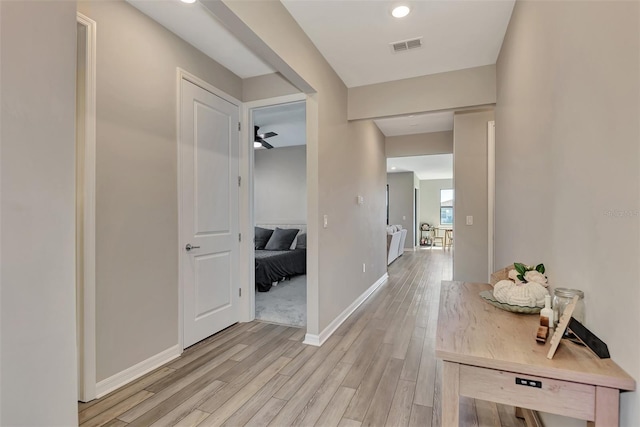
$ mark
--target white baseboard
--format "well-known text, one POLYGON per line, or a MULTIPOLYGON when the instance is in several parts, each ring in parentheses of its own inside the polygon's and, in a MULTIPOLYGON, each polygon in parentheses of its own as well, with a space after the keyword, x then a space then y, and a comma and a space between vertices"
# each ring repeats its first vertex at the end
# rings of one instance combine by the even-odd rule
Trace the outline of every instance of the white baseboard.
POLYGON ((337 329, 374 291, 388 280, 388 273, 385 272, 383 276, 380 278, 362 294, 338 316, 318 335, 306 333, 303 343, 306 344, 316 346, 321 346, 337 329))
POLYGON ((134 380, 180 356, 180 347, 178 344, 174 346, 112 376, 106 379, 101 381, 96 384, 96 398, 99 398, 125 385, 134 380))

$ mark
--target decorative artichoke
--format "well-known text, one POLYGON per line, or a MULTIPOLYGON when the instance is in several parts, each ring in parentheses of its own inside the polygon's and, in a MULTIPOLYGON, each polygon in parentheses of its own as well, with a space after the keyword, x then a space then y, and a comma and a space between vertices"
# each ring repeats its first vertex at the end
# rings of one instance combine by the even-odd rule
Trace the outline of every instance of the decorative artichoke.
POLYGON ((526 307, 544 307, 544 297, 549 294, 546 288, 541 284, 534 282, 523 283, 517 284, 510 280, 501 280, 494 286, 493 293, 494 297, 501 303, 526 307))

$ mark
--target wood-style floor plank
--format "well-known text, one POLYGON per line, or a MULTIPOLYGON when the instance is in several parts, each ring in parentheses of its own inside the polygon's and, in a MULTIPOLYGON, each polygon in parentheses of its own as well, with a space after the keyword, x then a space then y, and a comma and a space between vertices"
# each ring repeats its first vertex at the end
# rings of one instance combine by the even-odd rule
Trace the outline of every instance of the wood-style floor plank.
MULTIPOLYGON (((189 426, 295 426, 359 427, 363 425, 390 426, 442 427, 440 410, 442 363, 435 358, 435 338, 441 280, 450 280, 452 272, 451 250, 431 249, 405 253, 389 266, 389 280, 372 294, 336 331, 320 348, 303 345, 306 330, 256 321, 235 325, 190 347, 177 359, 134 382, 96 401, 78 404, 78 413, 82 426, 189 426)), ((469 399, 461 399, 461 418, 466 426, 523 427, 522 420, 516 419, 513 408, 469 399)))
POLYGON ((310 426, 316 423, 331 400, 351 367, 351 365, 340 362, 336 366, 312 397, 304 408, 300 412, 297 418, 293 421, 292 425, 310 426))
MULTIPOLYGON (((255 364, 246 366, 244 370, 238 375, 233 378, 229 375, 222 375, 219 379, 229 381, 226 387, 221 390, 197 408, 211 414, 222 406, 234 395, 239 392, 255 378, 259 376, 266 369, 277 361, 280 357, 285 348, 282 346, 270 352, 261 360, 255 364)), ((286 359, 288 363, 291 359, 286 359)))
MULTIPOLYGON (((293 332, 290 327, 282 326, 277 326, 268 333, 264 334, 254 334, 252 335, 260 338, 252 341, 249 346, 242 351, 232 357, 233 360, 239 361, 243 361, 255 352, 261 349, 266 344, 271 342, 282 334, 287 333, 288 334, 287 338, 291 336, 293 332)), ((267 329, 265 328, 263 331, 267 329)))
POLYGON ((259 391, 253 396, 224 423, 225 426, 231 427, 244 425, 261 410, 263 406, 265 406, 282 385, 290 379, 290 377, 281 374, 282 371, 273 378, 259 391))
POLYGON ((148 399, 154 395, 146 390, 141 390, 130 397, 90 419, 81 424, 81 427, 99 427, 104 425, 116 418, 121 414, 127 411, 131 408, 148 399))
POLYGON ((426 427, 439 426, 439 424, 432 424, 433 412, 433 408, 415 404, 413 404, 411 409, 411 413, 410 417, 409 426, 413 427, 416 426, 426 427))
POLYGON ((245 424, 245 427, 264 427, 269 425, 270 423, 284 406, 287 402, 283 400, 275 398, 271 398, 260 411, 245 424))
POLYGON ((169 427, 173 426, 192 413, 197 410, 196 408, 218 390, 226 384, 217 380, 212 382, 189 398, 152 424, 150 425, 153 427, 169 427))
POLYGON ((352 399, 345 413, 345 417, 354 420, 362 422, 370 405, 391 355, 392 347, 390 344, 383 344, 380 350, 375 354, 374 359, 366 372, 362 381, 358 387, 355 395, 352 399))
POLYGON ((336 427, 338 426, 349 403, 355 393, 355 389, 344 387, 340 387, 336 392, 316 423, 315 426, 320 427, 336 427))
POLYGON ((185 382, 198 377, 227 362, 226 366, 232 366, 236 363, 231 363, 230 358, 237 353, 247 347, 245 344, 237 344, 220 354, 211 358, 204 356, 197 359, 190 364, 176 370, 169 375, 147 387, 145 389, 154 393, 158 393, 171 386, 177 383, 185 382))
POLYGON ((168 366, 176 370, 190 364, 195 360, 203 356, 207 355, 215 357, 218 353, 213 350, 233 341, 232 346, 239 342, 238 337, 244 337, 243 332, 250 329, 251 324, 260 325, 264 324, 253 322, 249 322, 244 324, 237 324, 224 330, 215 336, 217 339, 208 338, 192 346, 168 366))
POLYGON ((130 385, 124 387, 108 395, 101 399, 95 401, 97 403, 79 412, 79 425, 114 406, 122 401, 144 389, 148 386, 161 380, 168 375, 175 371, 171 368, 165 367, 143 377, 139 380, 130 385))
POLYGON ((278 373, 291 359, 280 357, 261 372, 245 385, 221 406, 212 413, 201 425, 203 427, 213 427, 220 426, 237 411, 261 389, 271 381, 278 373))
POLYGON ((465 397, 460 397, 460 425, 471 427, 479 427, 478 416, 476 409, 476 401, 473 399, 465 397))
POLYGON ((399 359, 390 358, 384 371, 365 417, 362 424, 364 426, 381 426, 385 424, 392 402, 392 398, 395 392, 403 365, 403 361, 399 359))
MULTIPOLYGON (((326 379, 342 357, 344 356, 344 352, 331 352, 314 371, 293 395, 289 398, 287 403, 272 421, 271 425, 275 427, 292 425, 297 416, 302 412, 326 379)), ((291 384, 292 378, 281 390, 288 385, 291 384)))
POLYGON ((174 425, 174 427, 194 427, 196 426, 211 414, 195 409, 191 413, 174 425))
POLYGON ((293 376, 301 367, 305 365, 310 358, 318 351, 317 347, 310 346, 306 346, 301 352, 297 354, 289 364, 282 370, 281 375, 293 376))
POLYGON ((378 352, 382 342, 384 331, 373 329, 368 335, 364 335, 365 339, 357 349, 357 351, 351 352, 351 349, 345 356, 344 361, 353 364, 352 368, 343 384, 344 386, 356 389, 358 388, 362 380, 374 357, 378 352))
POLYGON ((403 380, 399 380, 397 386, 385 425, 389 427, 399 427, 408 426, 410 421, 411 415, 413 398, 415 390, 416 383, 414 382, 403 380))
POLYGON ((424 340, 424 328, 416 327, 415 330, 421 333, 422 337, 417 337, 415 333, 410 342, 404 361, 403 369, 401 373, 401 379, 403 380, 415 382, 417 381, 421 358, 424 340))
POLYGON ((476 400, 475 404, 478 423, 479 427, 490 427, 496 425, 500 425, 501 423, 496 403, 478 400, 476 400))
MULTIPOLYGON (((224 388, 226 384, 217 380, 212 380, 210 376, 205 375, 187 385, 176 393, 167 398, 162 400, 161 403, 154 406, 135 419, 128 423, 130 427, 148 427, 168 414, 185 402, 194 399, 200 400, 203 398, 197 394, 202 390, 213 391, 224 388)), ((124 421, 124 417, 118 417, 124 421)))
POLYGON ((338 427, 359 427, 361 426, 361 422, 354 420, 346 418, 343 418, 339 424, 338 427))
POLYGON ((332 336, 314 354, 291 378, 275 395, 275 397, 285 400, 290 400, 299 389, 324 363, 333 353, 332 351, 335 346, 341 337, 336 336, 332 336))

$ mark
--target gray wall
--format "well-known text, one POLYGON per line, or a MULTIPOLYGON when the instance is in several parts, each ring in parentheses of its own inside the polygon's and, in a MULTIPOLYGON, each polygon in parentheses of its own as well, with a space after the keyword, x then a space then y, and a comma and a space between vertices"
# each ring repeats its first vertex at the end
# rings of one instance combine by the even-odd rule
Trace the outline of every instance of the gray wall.
POLYGON ((495 118, 493 111, 457 113, 454 116, 454 226, 455 250, 453 272, 453 280, 480 282, 486 282, 488 278, 488 220, 487 159, 487 123, 495 118), (473 216, 473 225, 466 225, 466 219, 469 215, 473 216))
POLYGON ((401 157, 453 153, 453 131, 444 131, 438 132, 388 137, 385 138, 385 149, 387 157, 401 157))
POLYGON ((401 224, 407 231, 407 236, 404 247, 409 249, 413 247, 413 240, 415 224, 414 207, 414 172, 401 172, 397 173, 387 173, 387 183, 389 186, 389 225, 401 224))
POLYGON ((308 314, 307 333, 319 334, 360 295, 386 273, 385 216, 385 195, 386 169, 384 149, 384 136, 372 121, 347 122, 347 88, 317 49, 280 2, 223 0, 225 6, 231 11, 300 77, 315 90, 307 100, 308 233, 308 314), (328 228, 322 228, 322 215, 328 215, 328 228), (357 205, 357 195, 364 196, 364 205, 357 205), (362 263, 367 264, 366 273, 362 272, 362 263))
POLYGON ((78 3, 78 9, 97 22, 97 127, 96 238, 96 317, 97 381, 103 380, 171 347, 178 343, 178 256, 176 109, 176 67, 181 67, 237 98, 242 98, 242 80, 125 2, 124 1, 78 3))
MULTIPOLYGON (((637 123, 640 113, 640 11, 638 2, 543 2, 517 1, 497 64, 498 94, 496 115, 496 267, 517 261, 546 264, 550 285, 583 289, 586 295, 586 326, 607 343, 613 359, 636 379, 640 380, 640 334, 637 327, 640 323, 640 262, 640 130, 637 123)), ((640 419, 640 393, 621 393, 621 426, 637 426, 640 419)), ((565 420, 544 418, 548 427, 574 425, 565 420)))
POLYGON ((254 208, 256 224, 306 224, 307 214, 306 157, 306 146, 298 146, 277 148, 266 150, 254 150, 254 208))
POLYGON ((442 179, 440 180, 420 180, 420 223, 428 223, 431 225, 440 225, 440 199, 441 197, 440 190, 445 189, 453 189, 453 179, 442 179))
POLYGON ((402 114, 450 109, 491 104, 495 103, 496 92, 495 87, 495 65, 484 66, 376 84, 349 88, 349 120, 383 117, 402 114))
POLYGON ((75 114, 76 2, 15 2, 1 1, 0 6, 0 69, 1 105, 0 216, 2 267, 0 271, 1 294, 0 319, 0 426, 77 426, 77 395, 75 277, 75 114))
POLYGON ((288 82, 283 76, 278 73, 274 73, 245 79, 243 81, 243 89, 242 100, 246 102, 299 93, 301 92, 288 82))

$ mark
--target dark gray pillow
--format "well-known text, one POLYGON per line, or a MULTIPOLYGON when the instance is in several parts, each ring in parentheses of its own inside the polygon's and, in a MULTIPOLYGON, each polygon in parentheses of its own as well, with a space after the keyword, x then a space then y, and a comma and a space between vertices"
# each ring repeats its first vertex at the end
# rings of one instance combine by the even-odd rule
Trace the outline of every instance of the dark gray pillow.
POLYGON ((306 233, 300 233, 297 237, 296 249, 306 249, 307 245, 306 240, 307 242, 307 237, 306 233))
POLYGON ((274 230, 259 227, 255 227, 255 249, 265 249, 265 246, 268 242, 274 231, 274 230))
POLYGON ((275 231, 274 231, 266 245, 264 249, 267 250, 289 250, 291 245, 297 234, 299 230, 297 229, 283 229, 276 227, 275 231))

